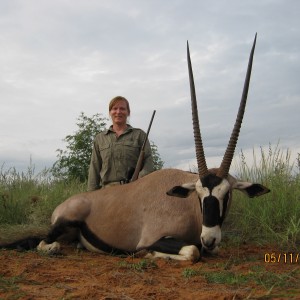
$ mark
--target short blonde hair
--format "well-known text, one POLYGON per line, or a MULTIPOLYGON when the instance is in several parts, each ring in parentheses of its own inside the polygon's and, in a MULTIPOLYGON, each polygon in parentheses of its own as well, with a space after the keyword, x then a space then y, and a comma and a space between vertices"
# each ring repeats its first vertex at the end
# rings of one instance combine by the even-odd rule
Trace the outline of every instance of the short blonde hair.
POLYGON ((130 115, 130 108, 128 100, 125 97, 121 96, 117 96, 115 97, 110 101, 109 106, 109 112, 110 112, 114 105, 119 101, 124 101, 126 104, 128 112, 128 115, 130 115))

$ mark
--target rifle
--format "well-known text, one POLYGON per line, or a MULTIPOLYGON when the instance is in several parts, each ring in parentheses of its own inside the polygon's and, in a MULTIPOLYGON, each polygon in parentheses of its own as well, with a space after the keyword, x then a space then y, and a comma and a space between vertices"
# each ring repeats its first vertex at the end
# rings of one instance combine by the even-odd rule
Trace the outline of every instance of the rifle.
POLYGON ((141 170, 142 169, 145 152, 144 150, 152 124, 156 111, 157 110, 154 110, 151 118, 149 126, 147 131, 146 136, 143 143, 139 156, 134 173, 131 179, 131 181, 133 181, 137 180, 139 173, 141 170))

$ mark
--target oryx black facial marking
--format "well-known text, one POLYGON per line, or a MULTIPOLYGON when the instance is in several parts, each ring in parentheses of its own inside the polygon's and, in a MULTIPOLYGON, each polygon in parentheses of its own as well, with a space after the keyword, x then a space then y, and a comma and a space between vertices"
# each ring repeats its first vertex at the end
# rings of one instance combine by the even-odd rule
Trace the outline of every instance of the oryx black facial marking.
POLYGON ((217 225, 220 225, 220 209, 219 200, 215 197, 211 195, 206 197, 203 200, 202 208, 203 218, 203 225, 207 227, 213 227, 217 225))
POLYGON ((213 193, 214 189, 218 187, 221 183, 223 179, 213 174, 210 173, 200 179, 202 186, 202 187, 207 189, 209 195, 205 196, 202 200, 200 198, 200 205, 203 216, 203 225, 207 227, 213 227, 219 225, 220 227, 222 220, 224 206, 221 207, 223 207, 222 211, 222 215, 221 216, 220 209, 220 201, 222 201, 222 199, 218 199, 213 193))
POLYGON ((202 184, 202 187, 207 187, 211 193, 212 190, 222 182, 222 178, 219 177, 214 174, 208 173, 210 174, 208 174, 200 179, 202 184))
POLYGON ((225 195, 223 199, 223 207, 222 214, 220 220, 220 226, 222 226, 224 220, 226 215, 228 204, 230 197, 230 191, 228 191, 225 195))

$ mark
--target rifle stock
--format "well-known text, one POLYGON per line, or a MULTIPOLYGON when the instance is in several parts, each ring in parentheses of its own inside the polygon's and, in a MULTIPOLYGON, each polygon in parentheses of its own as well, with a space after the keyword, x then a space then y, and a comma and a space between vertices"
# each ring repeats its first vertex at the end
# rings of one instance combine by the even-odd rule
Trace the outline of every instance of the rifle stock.
POLYGON ((137 180, 139 173, 141 170, 143 166, 143 162, 145 154, 145 147, 148 137, 152 124, 156 111, 157 110, 154 110, 151 118, 149 126, 147 131, 146 136, 143 143, 139 156, 134 173, 131 179, 131 181, 133 181, 137 180))

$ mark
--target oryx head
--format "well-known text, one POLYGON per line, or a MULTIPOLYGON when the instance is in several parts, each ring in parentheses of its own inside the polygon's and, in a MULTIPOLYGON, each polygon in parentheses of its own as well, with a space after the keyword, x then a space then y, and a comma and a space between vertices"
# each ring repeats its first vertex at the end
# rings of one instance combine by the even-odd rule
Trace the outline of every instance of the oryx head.
POLYGON ((191 95, 193 127, 199 178, 196 183, 190 183, 172 188, 167 194, 180 197, 187 197, 192 191, 196 190, 200 203, 202 218, 202 230, 200 239, 203 247, 210 251, 214 250, 221 241, 221 227, 228 210, 231 199, 232 189, 236 188, 245 192, 251 197, 258 196, 270 191, 262 185, 238 181, 229 174, 230 167, 233 157, 241 126, 246 104, 251 72, 256 40, 256 34, 250 55, 243 92, 236 120, 227 148, 220 166, 218 169, 208 169, 204 153, 200 130, 197 107, 196 95, 189 49, 189 45, 187 43, 187 56, 191 95))

